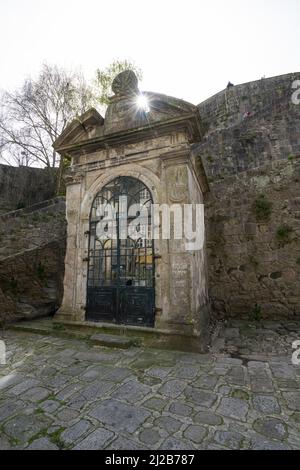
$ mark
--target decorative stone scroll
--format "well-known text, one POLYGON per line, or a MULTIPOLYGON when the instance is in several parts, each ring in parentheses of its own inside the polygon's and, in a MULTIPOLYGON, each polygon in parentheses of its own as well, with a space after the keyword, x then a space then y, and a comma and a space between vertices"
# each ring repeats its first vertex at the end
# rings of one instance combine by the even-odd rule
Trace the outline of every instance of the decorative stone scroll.
POLYGON ((183 165, 178 166, 170 167, 167 170, 167 177, 168 193, 170 201, 176 203, 182 202, 187 197, 188 183, 187 167, 183 165))

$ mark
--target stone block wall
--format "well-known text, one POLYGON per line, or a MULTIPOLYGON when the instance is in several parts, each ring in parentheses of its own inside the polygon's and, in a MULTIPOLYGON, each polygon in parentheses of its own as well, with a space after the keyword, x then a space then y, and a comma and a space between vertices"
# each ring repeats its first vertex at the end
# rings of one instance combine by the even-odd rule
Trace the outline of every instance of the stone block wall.
MULTIPOLYGON (((220 316, 249 316, 253 318, 300 317, 300 106, 292 103, 292 83, 300 78, 300 72, 235 86, 216 94, 198 106, 206 133, 201 143, 194 145, 193 151, 196 156, 201 157, 209 181, 210 191, 205 197, 207 247, 208 251, 209 293, 213 310, 220 316)), ((61 218, 49 218, 44 210, 37 215, 16 217, 16 221, 4 222, 0 250, 0 312, 19 312, 19 317, 28 317, 53 312, 61 300, 65 235, 60 231, 65 229, 64 208, 61 208, 61 218), (42 285, 36 274, 40 262, 47 268, 50 300, 45 299, 46 285, 42 285), (44 299, 43 306, 38 306, 39 298, 44 299), (23 293, 18 291, 23 285, 25 289, 23 293), (59 238, 50 238, 57 233, 59 238)), ((0 211, 15 209, 19 205, 27 205, 38 202, 53 196, 55 192, 44 169, 16 168, 0 165, 0 211)))
POLYGON ((266 121, 289 121, 295 116, 299 115, 299 110, 291 101, 292 94, 295 90, 292 87, 293 82, 300 79, 300 72, 259 80, 231 87, 220 92, 198 105, 202 120, 209 134, 216 132, 217 130, 226 129, 242 124, 245 120, 243 115, 248 112, 256 119, 262 119, 266 121))
POLYGON ((232 315, 248 315, 254 317, 268 317, 273 318, 285 316, 292 317, 300 314, 300 160, 287 164, 278 162, 248 171, 241 175, 215 183, 213 191, 207 201, 207 233, 209 261, 209 292, 214 310, 221 314, 232 315))
POLYGON ((235 316, 246 315, 255 318, 265 317, 274 318, 281 316, 292 317, 300 315, 300 106, 292 103, 292 82, 300 78, 300 74, 291 74, 237 86, 225 90, 198 106, 206 131, 203 141, 194 146, 194 152, 202 158, 210 186, 210 192, 206 198, 206 221, 209 256, 209 293, 214 311, 220 315, 235 316))
POLYGON ((0 320, 8 321, 38 317, 53 314, 61 304, 63 285, 65 246, 66 236, 65 203, 64 198, 56 198, 45 203, 32 206, 30 210, 24 209, 0 216, 0 320))
POLYGON ((0 164, 0 213, 11 211, 22 207, 26 207, 31 205, 54 197, 56 190, 56 169, 47 169, 24 167, 16 167, 0 164))
POLYGON ((0 323, 2 318, 7 322, 18 320, 36 318, 49 315, 55 313, 61 303, 62 295, 62 286, 64 267, 64 245, 58 241, 53 241, 48 244, 34 249, 27 250, 0 260, 0 323))

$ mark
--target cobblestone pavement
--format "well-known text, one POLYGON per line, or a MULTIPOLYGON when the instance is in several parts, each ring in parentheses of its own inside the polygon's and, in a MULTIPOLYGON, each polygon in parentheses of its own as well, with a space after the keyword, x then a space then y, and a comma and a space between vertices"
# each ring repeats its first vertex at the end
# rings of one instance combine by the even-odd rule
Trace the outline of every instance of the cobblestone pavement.
POLYGON ((92 346, 84 341, 10 331, 4 333, 7 350, 7 366, 0 365, 0 449, 140 449, 192 450, 197 449, 300 449, 300 366, 292 366, 292 342, 300 338, 300 329, 298 324, 230 322, 215 336, 210 353, 205 355, 136 348, 118 350, 92 346))

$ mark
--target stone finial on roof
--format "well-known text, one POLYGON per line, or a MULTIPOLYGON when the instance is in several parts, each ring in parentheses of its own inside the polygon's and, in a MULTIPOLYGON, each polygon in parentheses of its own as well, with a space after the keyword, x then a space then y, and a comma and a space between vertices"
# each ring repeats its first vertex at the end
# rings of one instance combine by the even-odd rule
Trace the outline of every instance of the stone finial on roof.
POLYGON ((135 95, 139 93, 138 86, 138 80, 136 74, 131 70, 125 70, 117 75, 113 81, 112 86, 112 90, 116 96, 122 96, 135 95))
POLYGON ((112 86, 113 96, 109 98, 109 103, 104 119, 94 108, 88 111, 68 125, 59 138, 55 140, 54 147, 60 152, 69 152, 73 149, 88 147, 89 151, 93 148, 98 148, 97 139, 103 143, 108 136, 135 130, 147 132, 153 134, 153 129, 170 132, 170 128, 182 125, 191 133, 193 141, 200 140, 200 118, 197 107, 190 103, 173 97, 157 93, 144 91, 141 94, 138 88, 138 78, 132 70, 125 70, 117 75, 113 81, 112 86), (141 106, 138 100, 140 95, 147 101, 147 111, 141 106))

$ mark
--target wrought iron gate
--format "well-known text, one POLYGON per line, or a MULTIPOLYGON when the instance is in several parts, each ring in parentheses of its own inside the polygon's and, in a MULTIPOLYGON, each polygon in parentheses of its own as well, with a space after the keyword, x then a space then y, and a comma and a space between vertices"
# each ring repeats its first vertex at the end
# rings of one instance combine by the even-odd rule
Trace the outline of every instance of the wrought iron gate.
POLYGON ((93 203, 90 216, 88 275, 86 316, 88 320, 133 325, 154 326, 155 295, 154 286, 154 247, 151 232, 151 209, 152 199, 149 189, 140 181, 131 177, 118 177, 103 188, 97 195, 93 203), (124 222, 136 224, 135 236, 124 236, 124 222), (108 231, 109 226, 114 237, 107 238, 99 236, 100 228, 108 231), (141 213, 129 209, 135 204, 139 204, 142 209, 141 213), (147 231, 147 238, 141 236, 147 231), (126 203, 127 210, 123 211, 126 203))

